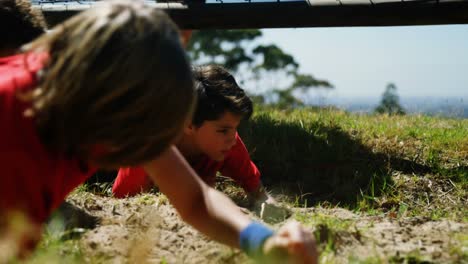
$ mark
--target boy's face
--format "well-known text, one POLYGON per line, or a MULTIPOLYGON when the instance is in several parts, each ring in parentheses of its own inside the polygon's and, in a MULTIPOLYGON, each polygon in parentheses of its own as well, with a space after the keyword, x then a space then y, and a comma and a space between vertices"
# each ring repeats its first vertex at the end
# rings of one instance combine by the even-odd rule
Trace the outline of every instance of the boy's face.
POLYGON ((198 127, 191 125, 186 132, 187 135, 192 137, 195 147, 202 153, 217 161, 222 161, 231 148, 236 144, 236 138, 237 128, 239 125, 242 117, 226 111, 218 120, 205 121, 198 127))

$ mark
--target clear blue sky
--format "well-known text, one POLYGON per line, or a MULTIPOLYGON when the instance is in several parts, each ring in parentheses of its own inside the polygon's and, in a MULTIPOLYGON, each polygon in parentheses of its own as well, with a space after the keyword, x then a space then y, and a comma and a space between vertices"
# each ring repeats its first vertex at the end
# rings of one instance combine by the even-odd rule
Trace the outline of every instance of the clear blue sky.
POLYGON ((262 43, 273 43, 279 46, 286 52, 293 55, 299 63, 301 72, 312 74, 316 77, 326 79, 333 83, 336 88, 333 93, 341 97, 355 97, 380 96, 388 82, 393 82, 397 85, 400 96, 454 96, 468 98, 468 25, 452 25, 444 26, 339 28, 264 29, 262 43))

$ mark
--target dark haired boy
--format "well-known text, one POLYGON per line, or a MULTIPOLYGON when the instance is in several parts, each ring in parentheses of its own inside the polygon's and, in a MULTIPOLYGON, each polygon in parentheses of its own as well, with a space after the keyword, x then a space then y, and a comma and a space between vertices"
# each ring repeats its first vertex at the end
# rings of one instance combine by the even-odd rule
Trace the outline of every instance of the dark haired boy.
MULTIPOLYGON (((213 65, 194 67, 193 72, 195 89, 198 96, 197 106, 191 123, 185 127, 183 135, 176 145, 192 167, 208 185, 214 186, 217 172, 232 179, 241 186, 253 201, 272 203, 276 202, 266 192, 262 186, 260 178, 260 172, 252 161, 245 146, 237 132, 237 128, 241 121, 249 119, 253 111, 252 101, 238 85, 233 76, 221 66, 213 65)), ((123 197, 149 190, 153 185, 143 169, 136 167, 120 169, 112 190, 115 197, 123 197)))

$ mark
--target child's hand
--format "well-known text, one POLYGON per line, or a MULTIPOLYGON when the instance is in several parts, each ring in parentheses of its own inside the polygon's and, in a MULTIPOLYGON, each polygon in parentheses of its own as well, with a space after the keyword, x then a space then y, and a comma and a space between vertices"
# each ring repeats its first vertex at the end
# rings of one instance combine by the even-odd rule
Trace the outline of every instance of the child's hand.
POLYGON ((269 193, 265 192, 266 201, 265 199, 263 202, 270 205, 280 206, 279 204, 269 193))
POLYGON ((312 233, 304 228, 302 225, 297 222, 293 221, 289 222, 279 229, 277 233, 266 240, 263 249, 265 257, 265 263, 277 263, 300 264, 316 264, 318 260, 318 255, 314 238, 312 233))
POLYGON ((258 189, 252 192, 248 193, 249 202, 251 206, 255 208, 255 207, 260 208, 261 205, 265 203, 265 204, 272 205, 279 207, 280 206, 278 202, 270 195, 262 185, 260 185, 258 189))
POLYGON ((281 222, 285 220, 290 217, 292 213, 286 206, 279 203, 271 196, 267 193, 265 193, 265 197, 267 198, 262 201, 259 201, 255 204, 254 209, 260 217, 263 220, 268 223, 276 223, 281 222))
POLYGON ((281 222, 285 220, 290 217, 292 213, 286 206, 282 205, 275 200, 265 189, 261 184, 257 190, 248 194, 251 206, 254 212, 263 220, 268 223, 276 223, 281 222))
POLYGON ((286 206, 281 205, 276 202, 272 203, 265 201, 259 206, 258 210, 260 218, 269 223, 276 223, 281 222, 285 220, 290 217, 292 213, 291 212, 286 206))

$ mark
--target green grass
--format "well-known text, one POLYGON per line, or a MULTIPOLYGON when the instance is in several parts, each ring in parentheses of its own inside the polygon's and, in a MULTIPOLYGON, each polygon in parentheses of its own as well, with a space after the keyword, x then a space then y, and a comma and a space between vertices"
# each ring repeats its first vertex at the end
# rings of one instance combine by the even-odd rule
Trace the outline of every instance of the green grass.
MULTIPOLYGON (((410 116, 364 115, 353 114, 341 111, 323 109, 312 111, 307 109, 284 111, 269 109, 259 109, 244 129, 248 136, 242 133, 244 137, 259 135, 276 135, 272 149, 301 154, 302 149, 312 153, 322 149, 326 146, 335 147, 333 156, 343 158, 351 154, 343 152, 351 148, 344 146, 340 146, 339 143, 346 142, 361 144, 374 151, 386 152, 385 154, 401 156, 411 160, 442 168, 459 163, 466 166, 468 153, 468 120, 439 118, 418 115, 410 116), (289 146, 282 145, 282 141, 285 136, 289 139, 289 146), (314 140, 310 139, 303 141, 304 136, 314 137, 314 140), (271 131, 272 126, 277 130, 271 131)), ((257 141, 251 143, 256 145, 257 141)))
MULTIPOLYGON (((68 263, 73 264, 84 263, 85 257, 82 252, 79 244, 79 240, 73 239, 65 240, 62 238, 63 232, 45 231, 43 235, 42 239, 34 253, 31 258, 26 261, 26 263, 52 263, 68 263)), ((18 263, 24 263, 23 261, 18 263)))
MULTIPOLYGON (((252 158, 262 171, 264 183, 278 193, 289 193, 291 203, 312 206, 324 201, 354 209, 370 212, 386 201, 393 200, 394 206, 388 209, 400 212, 407 203, 407 211, 418 210, 408 200, 413 198, 403 192, 404 186, 408 182, 398 182, 396 175, 406 178, 417 177, 411 181, 415 189, 421 179, 435 179, 443 190, 431 197, 430 204, 445 192, 443 188, 449 185, 456 186, 450 192, 463 199, 467 199, 468 179, 468 120, 433 117, 418 115, 398 116, 376 115, 359 115, 331 109, 316 109, 282 110, 259 108, 250 120, 241 125, 240 134, 251 152, 252 158)), ((445 216, 439 212, 432 214, 434 218, 445 216)), ((459 218, 466 214, 466 209, 454 217, 459 218)), ((416 197, 420 203, 428 197, 416 197)), ((414 190, 424 196, 420 190, 414 190)))
POLYGON ((315 215, 311 215, 308 213, 298 213, 294 215, 294 219, 306 225, 307 226, 311 226, 322 225, 327 226, 333 229, 334 230, 348 230, 354 223, 354 221, 350 220, 345 220, 330 216, 319 213, 313 214, 315 215))

